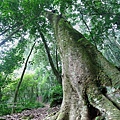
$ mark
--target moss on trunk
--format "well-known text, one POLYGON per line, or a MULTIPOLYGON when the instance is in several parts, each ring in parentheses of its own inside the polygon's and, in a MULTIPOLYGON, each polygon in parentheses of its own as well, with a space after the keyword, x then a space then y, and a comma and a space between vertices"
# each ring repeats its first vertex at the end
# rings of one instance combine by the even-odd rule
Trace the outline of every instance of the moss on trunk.
POLYGON ((120 80, 120 75, 118 70, 104 58, 100 52, 88 41, 85 39, 83 35, 74 29, 73 28, 67 21, 52 13, 48 13, 47 16, 48 18, 51 22, 55 31, 55 35, 57 39, 59 50, 61 56, 62 64, 62 74, 63 96, 63 101, 59 113, 55 115, 55 116, 51 118, 51 117, 46 118, 46 120, 92 120, 105 118, 117 120, 120 116, 119 110, 114 106, 112 104, 103 94, 101 88, 112 85, 115 86, 119 86, 120 80), (109 115, 105 114, 109 107, 106 107, 104 104, 108 102, 109 101, 110 105, 110 106, 114 107, 114 109, 116 112, 116 117, 114 117, 113 112, 114 111, 109 109, 110 113, 109 115), (95 100, 99 100, 103 100, 105 101, 99 102, 99 106, 95 100), (103 114, 102 110, 106 111, 103 114))

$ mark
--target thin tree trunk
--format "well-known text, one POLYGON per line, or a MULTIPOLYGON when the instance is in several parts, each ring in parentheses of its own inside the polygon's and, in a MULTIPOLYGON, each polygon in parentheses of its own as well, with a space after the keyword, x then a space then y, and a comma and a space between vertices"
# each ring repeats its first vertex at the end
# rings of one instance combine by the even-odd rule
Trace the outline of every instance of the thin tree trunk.
POLYGON ((60 74, 58 70, 56 69, 51 56, 50 53, 50 51, 45 39, 43 33, 40 31, 39 31, 43 42, 45 47, 46 52, 48 57, 49 62, 53 72, 56 77, 56 78, 60 84, 62 83, 62 79, 60 74))
POLYGON ((31 48, 30 52, 26 60, 23 71, 21 76, 20 81, 19 81, 15 91, 14 99, 13 104, 12 113, 16 112, 15 111, 15 107, 17 100, 19 89, 23 80, 24 75, 27 67, 28 62, 33 50, 36 43, 36 41, 35 41, 31 48))

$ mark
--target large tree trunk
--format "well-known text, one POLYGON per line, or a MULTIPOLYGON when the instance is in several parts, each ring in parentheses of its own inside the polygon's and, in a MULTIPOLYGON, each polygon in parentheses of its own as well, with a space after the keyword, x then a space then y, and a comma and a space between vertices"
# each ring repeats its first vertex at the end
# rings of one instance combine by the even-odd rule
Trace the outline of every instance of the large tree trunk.
POLYGON ((116 120, 120 117, 120 113, 119 112, 120 108, 117 102, 110 98, 107 93, 107 86, 119 86, 120 84, 120 74, 118 70, 104 58, 98 50, 89 42, 85 39, 83 35, 74 29, 73 28, 65 19, 52 13, 48 12, 47 11, 46 17, 48 18, 52 25, 55 31, 55 34, 58 44, 62 62, 62 74, 63 96, 63 100, 60 111, 54 116, 50 117, 50 116, 45 119, 48 120, 92 120, 97 119, 101 120, 103 119, 103 115, 102 110, 104 110, 104 113, 109 110, 109 114, 104 115, 105 118, 112 120, 116 120), (95 100, 99 100, 99 97, 101 101, 102 100, 98 105, 95 100), (109 102, 109 107, 105 104, 109 102), (112 114, 115 113, 117 114, 112 114))

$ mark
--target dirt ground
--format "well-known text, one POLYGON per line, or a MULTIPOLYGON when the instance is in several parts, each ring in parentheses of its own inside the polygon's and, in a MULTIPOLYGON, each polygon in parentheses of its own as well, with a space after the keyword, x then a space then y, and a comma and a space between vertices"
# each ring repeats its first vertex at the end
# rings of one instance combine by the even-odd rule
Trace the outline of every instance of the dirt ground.
POLYGON ((57 107, 50 108, 49 105, 47 105, 43 108, 41 108, 29 110, 25 110, 20 113, 12 114, 13 115, 8 115, 0 117, 0 120, 42 120, 47 116, 50 114, 54 113, 55 112, 59 111, 60 107, 61 106, 55 106, 57 107))

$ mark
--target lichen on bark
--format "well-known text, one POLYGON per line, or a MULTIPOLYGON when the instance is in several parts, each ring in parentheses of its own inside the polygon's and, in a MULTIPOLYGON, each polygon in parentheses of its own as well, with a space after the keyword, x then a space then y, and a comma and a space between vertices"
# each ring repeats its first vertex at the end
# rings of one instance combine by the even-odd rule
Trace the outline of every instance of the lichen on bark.
MULTIPOLYGON (((112 64, 107 61, 102 55, 90 42, 86 40, 84 36, 76 30, 63 18, 59 16, 52 13, 51 15, 49 11, 47 16, 51 23, 55 31, 55 34, 57 41, 62 62, 62 74, 63 96, 63 100, 60 111, 55 116, 51 118, 51 117, 46 118, 46 120, 93 120, 104 117, 113 118, 114 116, 115 115, 111 114, 111 116, 107 115, 103 116, 102 112, 103 108, 106 112, 108 109, 101 105, 102 101, 99 106, 102 109, 96 108, 98 107, 96 103, 94 101, 95 99, 100 97, 103 101, 104 98, 104 103, 106 103, 109 101, 105 95, 108 93, 102 93, 103 91, 99 89, 102 88, 106 88, 106 86, 116 85, 120 85, 120 75, 119 73, 112 64), (93 100, 89 100, 93 95, 93 100)), ((110 100, 110 105, 116 109, 118 116, 120 116, 119 111, 116 107, 112 105, 111 101, 110 100)), ((109 110, 112 114, 113 111, 109 110)), ((118 119, 113 119, 116 120, 118 119)))

